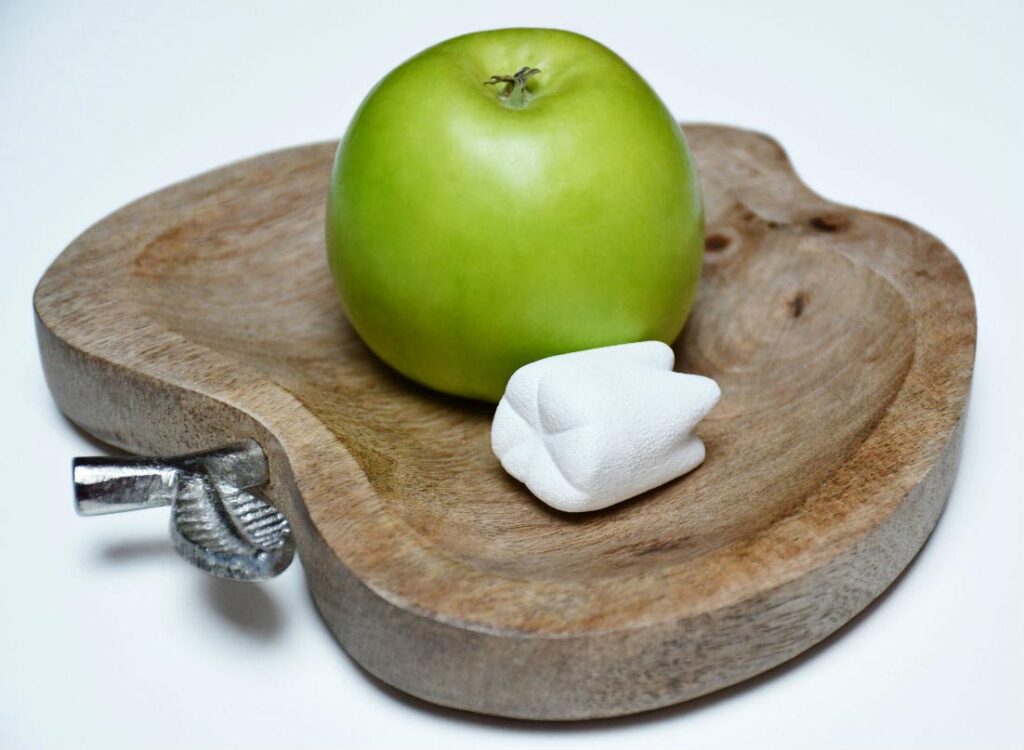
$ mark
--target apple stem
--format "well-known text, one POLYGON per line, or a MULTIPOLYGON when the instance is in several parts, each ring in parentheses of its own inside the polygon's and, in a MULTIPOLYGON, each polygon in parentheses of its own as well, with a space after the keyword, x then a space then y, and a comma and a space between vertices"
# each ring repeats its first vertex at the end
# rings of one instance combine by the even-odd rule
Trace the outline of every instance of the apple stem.
POLYGON ((506 106, 517 109, 525 107, 529 98, 529 93, 527 89, 527 82, 529 78, 541 72, 539 69, 525 66, 512 75, 494 75, 488 80, 483 85, 495 85, 501 83, 505 84, 500 93, 501 100, 506 106))

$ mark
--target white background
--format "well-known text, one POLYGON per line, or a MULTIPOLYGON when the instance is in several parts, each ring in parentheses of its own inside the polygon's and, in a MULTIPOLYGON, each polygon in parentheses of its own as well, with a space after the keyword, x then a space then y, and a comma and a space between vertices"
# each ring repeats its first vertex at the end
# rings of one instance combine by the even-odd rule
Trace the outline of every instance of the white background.
POLYGON ((0 352, 0 510, 0 746, 89 748, 213 746, 600 747, 1021 747, 1024 742, 1022 659, 1022 370, 1024 194, 1024 64, 1021 3, 777 2, 494 2, 474 5, 446 0, 400 6, 372 2, 6 2, 0 3, 0 305, 4 346, 0 352), (30 295, 49 261, 84 228, 133 198, 224 162, 296 143, 338 137, 362 96, 387 70, 422 48, 457 33, 506 25, 564 26, 597 37, 633 63, 682 119, 737 124, 770 132, 786 146, 806 182, 833 199, 906 217, 936 233, 961 256, 975 288, 979 321, 977 363, 960 476, 938 530, 908 573, 868 614, 797 662, 717 695, 640 718, 578 725, 540 725, 492 720, 431 707, 385 688, 357 668, 331 638, 313 608, 299 565, 266 586, 232 585, 206 577, 175 558, 167 540, 165 510, 84 520, 71 512, 70 457, 103 451, 61 417, 48 396, 35 350, 30 295))

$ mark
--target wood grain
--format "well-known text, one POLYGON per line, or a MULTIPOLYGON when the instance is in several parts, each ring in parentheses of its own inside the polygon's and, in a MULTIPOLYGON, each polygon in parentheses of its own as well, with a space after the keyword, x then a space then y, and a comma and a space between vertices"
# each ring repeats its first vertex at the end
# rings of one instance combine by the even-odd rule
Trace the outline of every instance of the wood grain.
POLYGON ((316 603, 344 649, 378 678, 426 700, 479 712, 536 719, 603 717, 641 711, 692 698, 759 673, 798 654, 840 627, 886 588, 921 547, 939 517, 953 480, 974 355, 975 313, 970 284, 955 256, 931 235, 900 220, 832 204, 802 185, 778 143, 756 133, 715 126, 686 127, 700 171, 708 210, 706 263, 695 311, 676 347, 680 369, 713 376, 722 386, 722 402, 699 429, 709 456, 698 471, 621 506, 580 517, 549 510, 503 472, 488 446, 491 406, 437 395, 396 376, 371 355, 344 320, 328 274, 323 246, 324 195, 335 146, 328 143, 286 150, 228 166, 148 196, 106 218, 75 240, 41 279, 35 298, 40 346, 49 385, 62 411, 95 436, 133 452, 173 455, 251 436, 271 459, 271 499, 289 516, 316 603))

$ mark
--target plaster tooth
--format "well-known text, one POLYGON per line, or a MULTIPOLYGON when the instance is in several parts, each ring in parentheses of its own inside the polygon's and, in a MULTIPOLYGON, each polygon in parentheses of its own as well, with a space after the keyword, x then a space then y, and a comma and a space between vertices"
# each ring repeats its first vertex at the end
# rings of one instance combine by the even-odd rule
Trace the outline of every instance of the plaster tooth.
POLYGON ((695 469, 705 458, 705 445, 691 432, 720 399, 720 389, 712 378, 673 372, 674 352, 666 344, 651 341, 593 349, 550 357, 521 367, 510 379, 492 424, 492 449, 508 473, 525 484, 532 493, 551 507, 570 512, 595 511, 633 497, 695 469))

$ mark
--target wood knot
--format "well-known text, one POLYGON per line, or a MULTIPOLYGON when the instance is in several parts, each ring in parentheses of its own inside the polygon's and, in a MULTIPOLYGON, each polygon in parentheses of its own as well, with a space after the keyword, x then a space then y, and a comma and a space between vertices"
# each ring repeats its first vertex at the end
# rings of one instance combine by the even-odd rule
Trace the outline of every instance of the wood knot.
POLYGON ((704 245, 706 252, 719 252, 725 249, 731 244, 731 240, 728 236, 718 233, 708 235, 705 239, 704 245))
POLYGON ((822 232, 833 233, 845 230, 850 224, 849 220, 843 216, 833 213, 825 213, 812 217, 809 221, 810 226, 822 232))
POLYGON ((808 302, 808 295, 803 292, 797 292, 787 303, 790 313, 793 318, 799 318, 802 314, 808 302))

